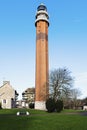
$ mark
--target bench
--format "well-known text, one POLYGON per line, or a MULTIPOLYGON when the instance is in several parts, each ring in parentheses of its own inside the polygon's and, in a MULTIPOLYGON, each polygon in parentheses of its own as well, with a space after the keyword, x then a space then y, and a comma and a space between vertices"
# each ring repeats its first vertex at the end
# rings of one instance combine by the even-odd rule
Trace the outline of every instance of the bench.
POLYGON ((29 115, 29 112, 27 111, 18 111, 16 114, 17 116, 22 115, 29 115))

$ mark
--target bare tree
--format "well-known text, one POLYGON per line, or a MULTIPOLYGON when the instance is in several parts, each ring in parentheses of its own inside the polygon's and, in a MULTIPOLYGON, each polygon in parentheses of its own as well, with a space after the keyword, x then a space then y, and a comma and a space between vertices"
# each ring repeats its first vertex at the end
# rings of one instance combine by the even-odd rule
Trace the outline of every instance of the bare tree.
POLYGON ((71 76, 71 72, 66 68, 58 68, 60 69, 56 69, 50 72, 49 80, 50 90, 50 96, 54 98, 56 101, 58 99, 66 96, 68 98, 70 94, 70 88, 72 87, 74 79, 73 81, 74 78, 71 76))
POLYGON ((75 100, 80 96, 82 95, 80 90, 75 88, 71 90, 71 99, 75 99, 75 100))
POLYGON ((81 96, 81 91, 78 89, 72 89, 71 92, 71 100, 73 103, 73 108, 76 109, 77 109, 78 105, 79 107, 80 101, 79 99, 78 101, 78 97, 81 96))

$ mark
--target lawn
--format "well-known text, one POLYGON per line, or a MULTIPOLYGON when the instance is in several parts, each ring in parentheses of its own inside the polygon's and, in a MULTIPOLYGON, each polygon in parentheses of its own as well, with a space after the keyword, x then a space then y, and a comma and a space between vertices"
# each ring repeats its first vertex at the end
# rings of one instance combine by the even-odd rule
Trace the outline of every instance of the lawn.
MULTIPOLYGON (((87 130, 87 125, 86 127, 87 121, 87 116, 85 116, 81 115, 78 111, 70 111, 72 110, 63 111, 63 112, 59 114, 60 113, 46 113, 48 112, 34 110, 28 109, 26 110, 30 112, 30 115, 28 116, 16 116, 16 112, 18 111, 22 111, 22 110, 14 109, 10 110, 0 110, 0 130, 87 130)), ((26 111, 25 108, 23 111, 26 111)))

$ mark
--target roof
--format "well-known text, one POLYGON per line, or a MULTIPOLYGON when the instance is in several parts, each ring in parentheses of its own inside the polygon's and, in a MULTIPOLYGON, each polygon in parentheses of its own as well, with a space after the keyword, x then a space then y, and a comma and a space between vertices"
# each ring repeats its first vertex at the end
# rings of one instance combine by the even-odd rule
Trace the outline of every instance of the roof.
POLYGON ((22 94, 22 95, 26 93, 35 93, 35 88, 33 87, 31 88, 27 88, 22 94))

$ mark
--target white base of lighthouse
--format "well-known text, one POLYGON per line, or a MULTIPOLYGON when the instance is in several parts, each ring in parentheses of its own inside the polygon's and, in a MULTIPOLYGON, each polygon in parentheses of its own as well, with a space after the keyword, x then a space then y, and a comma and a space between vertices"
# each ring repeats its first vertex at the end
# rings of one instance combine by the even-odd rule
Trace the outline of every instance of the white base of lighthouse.
POLYGON ((35 109, 42 110, 46 110, 46 102, 44 101, 35 101, 35 109))

